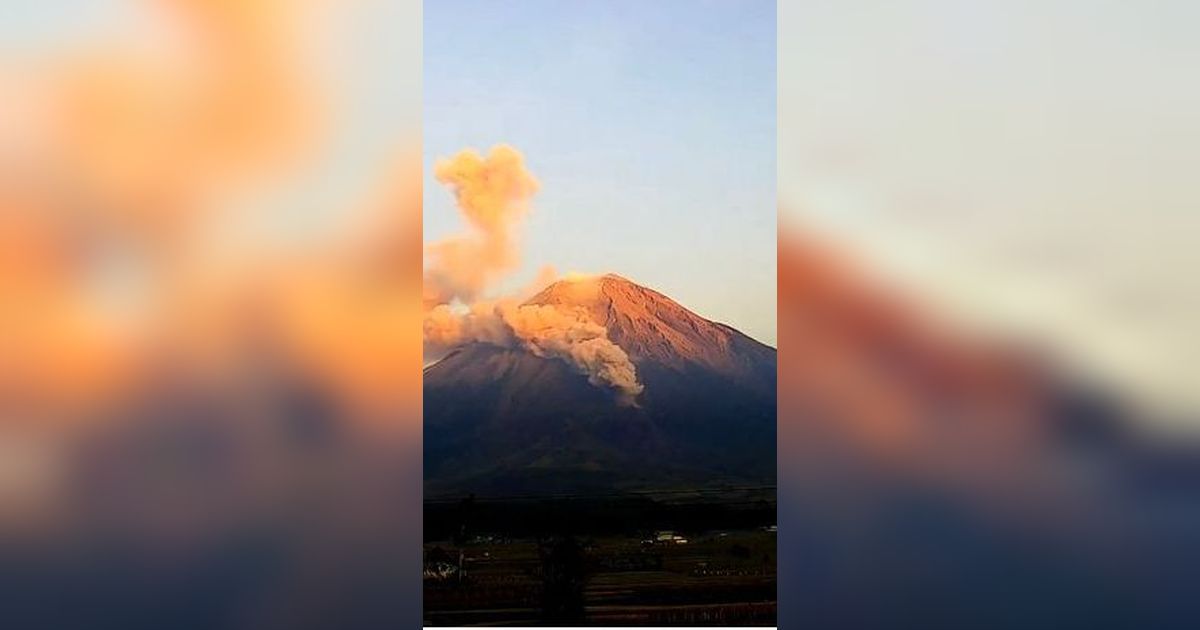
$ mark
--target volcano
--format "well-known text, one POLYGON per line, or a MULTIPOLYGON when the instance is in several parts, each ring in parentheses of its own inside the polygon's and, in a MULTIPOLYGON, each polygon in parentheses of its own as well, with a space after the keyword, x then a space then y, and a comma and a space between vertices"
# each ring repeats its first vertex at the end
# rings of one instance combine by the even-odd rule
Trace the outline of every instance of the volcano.
POLYGON ((678 488, 714 488, 774 483, 776 470, 776 350, 728 326, 704 319, 662 294, 613 274, 554 283, 525 303, 580 310, 607 329, 608 338, 627 353, 644 388, 630 404, 611 389, 596 385, 564 359, 540 356, 523 347, 506 347, 478 342, 459 347, 424 371, 424 455, 426 496, 468 492, 484 495, 600 492, 678 488))

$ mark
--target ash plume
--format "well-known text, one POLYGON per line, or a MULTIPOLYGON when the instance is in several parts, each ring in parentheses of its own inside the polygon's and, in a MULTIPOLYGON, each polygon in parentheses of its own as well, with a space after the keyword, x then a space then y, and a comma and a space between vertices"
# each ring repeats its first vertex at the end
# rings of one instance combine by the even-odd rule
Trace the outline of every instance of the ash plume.
POLYGON ((520 261, 515 231, 529 211, 529 200, 538 188, 538 183, 525 167, 523 156, 514 148, 499 144, 484 156, 473 150, 465 150, 435 165, 435 177, 452 190, 462 217, 468 225, 468 231, 427 245, 425 249, 425 283, 424 298, 427 303, 447 303, 455 299, 468 303, 478 298, 487 287, 513 271, 520 261))
MULTIPOLYGON (((452 190, 467 230, 425 246, 424 309, 423 337, 426 362, 436 361, 456 347, 470 343, 485 343, 501 347, 521 348, 540 357, 563 360, 586 376, 592 385, 614 389, 621 404, 631 404, 643 388, 628 354, 608 338, 606 328, 592 320, 585 310, 561 306, 521 304, 518 297, 483 300, 484 293, 516 268, 521 258, 516 230, 530 210, 530 199, 539 187, 537 181, 525 167, 522 154, 510 146, 498 145, 484 155, 468 149, 436 164, 435 176, 452 190)), ((555 278, 552 267, 543 267, 535 284, 547 285, 555 278)))
POLYGON ((588 377, 589 383, 599 387, 609 387, 617 391, 621 403, 631 405, 644 386, 638 381, 635 367, 624 350, 607 338, 607 330, 589 318, 584 309, 545 305, 519 304, 512 300, 475 303, 466 313, 456 313, 449 305, 439 305, 426 314, 424 321, 424 336, 427 356, 444 354, 455 347, 470 343, 485 343, 501 347, 522 348, 539 357, 563 360, 588 377))

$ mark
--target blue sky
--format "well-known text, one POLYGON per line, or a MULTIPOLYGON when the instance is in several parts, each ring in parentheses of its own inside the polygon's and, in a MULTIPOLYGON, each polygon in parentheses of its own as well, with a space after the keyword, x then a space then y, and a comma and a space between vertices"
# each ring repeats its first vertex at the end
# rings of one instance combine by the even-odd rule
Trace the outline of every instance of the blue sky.
POLYGON ((561 272, 616 272, 666 293, 702 315, 732 325, 765 342, 775 343, 776 240, 775 167, 775 2, 771 0, 715 1, 624 1, 602 2, 439 0, 424 5, 423 118, 426 240, 436 239, 461 228, 450 194, 432 178, 431 165, 468 146, 483 150, 502 142, 520 149, 542 185, 523 236, 523 267, 509 285, 527 283, 542 265, 551 264, 561 272))

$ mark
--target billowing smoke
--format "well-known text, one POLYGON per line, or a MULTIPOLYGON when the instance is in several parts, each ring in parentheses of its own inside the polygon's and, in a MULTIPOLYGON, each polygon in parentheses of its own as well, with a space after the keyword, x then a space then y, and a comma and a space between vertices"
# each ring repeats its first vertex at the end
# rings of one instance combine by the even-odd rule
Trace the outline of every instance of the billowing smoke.
MULTIPOLYGON (((470 343, 486 343, 502 347, 522 348, 540 357, 563 360, 587 376, 591 384, 616 390, 621 404, 631 404, 643 388, 628 354, 608 338, 606 328, 592 320, 585 310, 555 305, 523 305, 518 298, 482 300, 485 292, 519 265, 519 251, 516 230, 529 211, 531 198, 538 188, 537 180, 526 170, 522 155, 513 147, 498 145, 485 156, 471 150, 462 151, 450 159, 437 162, 435 176, 453 191, 459 209, 468 226, 468 231, 425 246, 424 306, 424 346, 426 361, 437 360, 455 347, 470 343)), ((536 283, 543 286, 553 280, 553 268, 544 267, 536 283)))
POLYGON ((522 155, 512 147, 498 144, 485 157, 472 150, 464 150, 448 160, 439 161, 435 166, 435 177, 454 191, 459 210, 469 226, 469 231, 427 245, 425 251, 425 300, 434 304, 447 303, 455 299, 468 303, 477 299, 486 288, 515 269, 519 262, 519 251, 515 231, 529 210, 529 200, 538 188, 538 183, 525 167, 522 155))
POLYGON ((466 313, 457 313, 447 305, 440 305, 429 312, 424 319, 424 335, 427 352, 442 353, 466 343, 479 342, 505 347, 520 347, 540 357, 562 359, 586 376, 592 385, 616 389, 622 403, 631 404, 644 387, 637 379, 635 367, 624 350, 608 339, 606 329, 593 321, 584 309, 549 305, 521 305, 512 300, 474 303, 466 313))

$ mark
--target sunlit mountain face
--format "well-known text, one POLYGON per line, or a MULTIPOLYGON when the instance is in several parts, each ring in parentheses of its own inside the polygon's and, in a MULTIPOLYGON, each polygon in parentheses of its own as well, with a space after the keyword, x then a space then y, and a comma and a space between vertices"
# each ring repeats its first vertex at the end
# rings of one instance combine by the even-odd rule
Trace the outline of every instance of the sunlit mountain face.
MULTIPOLYGON (((480 341, 459 347, 424 372, 425 472, 427 496, 459 492, 494 494, 624 490, 775 482, 776 351, 730 327, 704 319, 660 293, 612 274, 593 277, 576 277, 554 283, 526 301, 521 307, 546 307, 601 325, 609 341, 625 353, 634 368, 635 386, 618 388, 579 366, 593 363, 568 361, 544 352, 538 344, 500 345, 480 341)), ((574 343, 575 352, 586 352, 586 344, 574 343)))

